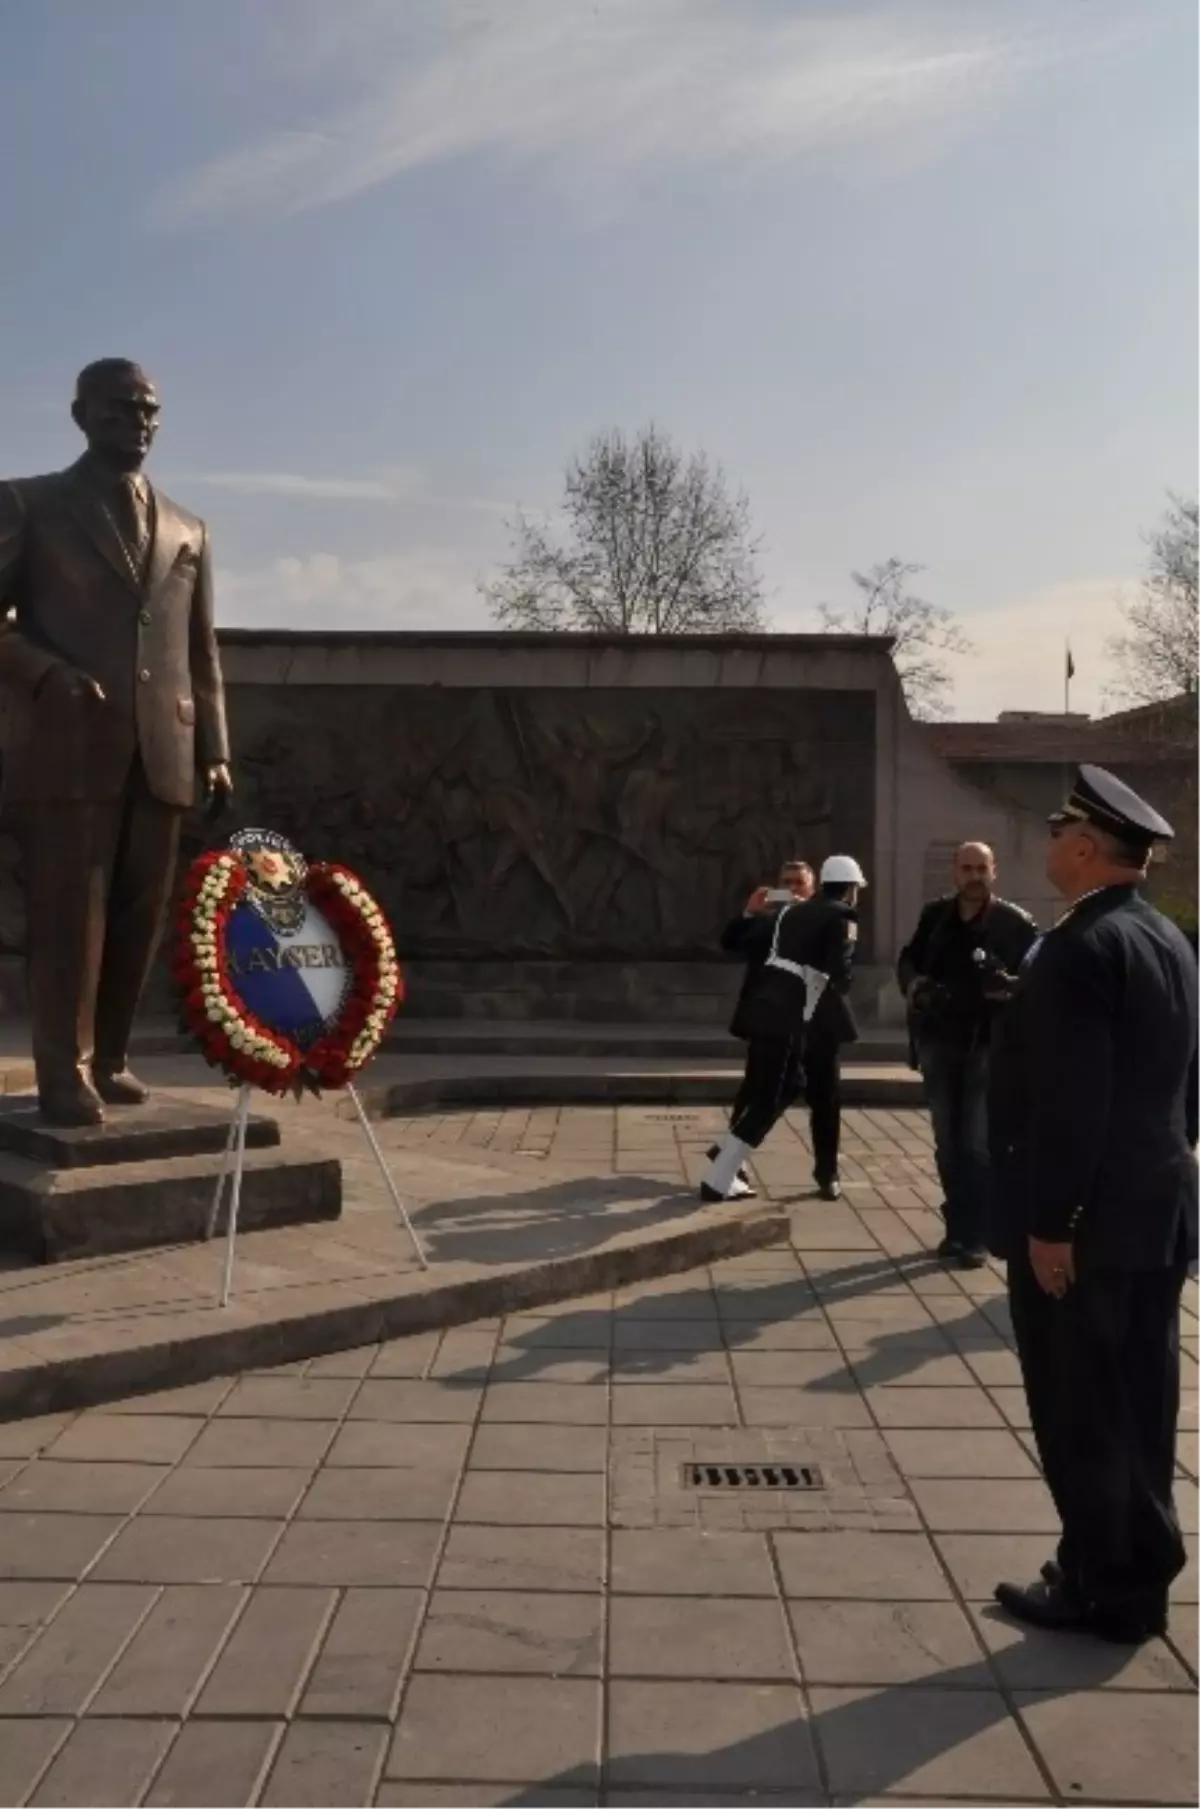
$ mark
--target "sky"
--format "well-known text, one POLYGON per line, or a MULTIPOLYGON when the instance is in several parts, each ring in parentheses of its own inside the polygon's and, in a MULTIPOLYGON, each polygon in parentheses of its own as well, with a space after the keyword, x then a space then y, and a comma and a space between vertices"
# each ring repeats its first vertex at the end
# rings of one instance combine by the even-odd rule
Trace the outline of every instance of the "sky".
POLYGON ((332 0, 103 0, 5 0, 0 89, 0 472, 17 476, 69 464, 81 446, 68 414, 74 372, 95 356, 133 356, 152 372, 165 408, 151 475, 212 527, 221 624, 385 629, 488 626, 478 588, 506 559, 514 510, 555 511, 567 459, 601 429, 657 423, 688 450, 703 449, 750 498, 773 628, 802 633, 853 598, 849 573, 894 556, 921 564, 920 594, 955 611, 978 652, 955 662, 955 715, 1061 708, 1065 638, 1076 658, 1072 708, 1099 711, 1110 672, 1104 653, 1169 490, 1195 490, 1197 442, 1197 29, 1193 0, 332 0))

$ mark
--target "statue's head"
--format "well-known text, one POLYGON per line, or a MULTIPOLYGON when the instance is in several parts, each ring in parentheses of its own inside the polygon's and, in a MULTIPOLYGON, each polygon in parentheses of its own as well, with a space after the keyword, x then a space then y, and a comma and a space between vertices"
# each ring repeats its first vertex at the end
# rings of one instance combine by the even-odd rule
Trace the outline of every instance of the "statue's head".
POLYGON ((86 437, 90 450, 107 464, 121 470, 137 471, 145 460, 158 428, 160 408, 153 384, 138 365, 125 359, 103 359, 88 365, 77 377, 75 398, 71 410, 73 420, 86 437))

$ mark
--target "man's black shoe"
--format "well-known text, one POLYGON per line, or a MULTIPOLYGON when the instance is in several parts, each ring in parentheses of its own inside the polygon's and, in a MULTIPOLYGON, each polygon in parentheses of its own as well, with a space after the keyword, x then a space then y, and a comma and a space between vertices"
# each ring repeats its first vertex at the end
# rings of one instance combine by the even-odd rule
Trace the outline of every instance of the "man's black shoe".
POLYGON ((984 1268, 987 1263, 987 1251, 982 1246, 959 1244, 956 1250, 955 1260, 960 1268, 967 1270, 978 1270, 984 1268))
POLYGON ((996 1586, 994 1593, 997 1603, 1015 1619, 1029 1625, 1051 1631, 1078 1631, 1088 1627, 1089 1621, 1083 1606, 1073 1592, 1062 1583, 1051 1583, 1040 1580, 1026 1587, 1004 1582, 996 1586))
POLYGON ((836 1201, 841 1198, 842 1192, 840 1180, 836 1177, 828 1180, 817 1180, 818 1197, 825 1201, 836 1201))
POLYGON ((961 1251, 961 1247, 955 1239, 947 1236, 940 1241, 935 1253, 939 1260, 947 1262, 957 1261, 961 1251))

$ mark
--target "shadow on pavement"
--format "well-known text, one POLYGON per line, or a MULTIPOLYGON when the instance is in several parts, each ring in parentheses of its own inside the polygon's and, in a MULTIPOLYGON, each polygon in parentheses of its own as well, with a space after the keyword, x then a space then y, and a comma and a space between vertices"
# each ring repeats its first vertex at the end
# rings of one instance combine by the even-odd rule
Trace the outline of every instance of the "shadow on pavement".
POLYGON ((645 1230, 692 1216, 697 1209, 694 1194, 668 1182, 647 1177, 625 1176, 565 1180, 538 1188, 518 1187, 501 1194, 462 1197, 419 1207, 413 1217, 433 1259, 502 1264, 582 1255, 622 1233, 645 1230), (634 1201, 647 1202, 630 1210, 620 1210, 634 1201))

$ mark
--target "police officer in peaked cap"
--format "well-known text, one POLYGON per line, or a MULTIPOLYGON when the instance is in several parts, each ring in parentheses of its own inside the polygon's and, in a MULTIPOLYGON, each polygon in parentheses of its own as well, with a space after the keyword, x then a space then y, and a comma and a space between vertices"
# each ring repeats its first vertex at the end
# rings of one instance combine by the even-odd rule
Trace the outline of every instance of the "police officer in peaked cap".
POLYGON ((1047 1629, 1085 1629, 1107 1639, 1138 1643, 1165 1631, 1169 1586, 1186 1563, 1172 1496, 1179 1393, 1179 1308, 1188 1262, 1196 1255, 1196 1101, 1191 1095, 1197 1032, 1197 961, 1184 935, 1140 895, 1153 847, 1174 835, 1170 825, 1130 788, 1099 767, 1082 766, 1066 804, 1051 817, 1045 872, 1069 908, 1025 958, 993 1057, 990 1115, 997 1186, 993 1252, 1007 1258, 1011 1317, 1038 1452, 1062 1525, 1059 1548, 1033 1584, 1000 1583, 995 1597, 1014 1618, 1047 1629))

